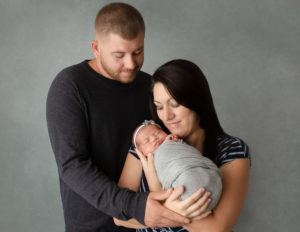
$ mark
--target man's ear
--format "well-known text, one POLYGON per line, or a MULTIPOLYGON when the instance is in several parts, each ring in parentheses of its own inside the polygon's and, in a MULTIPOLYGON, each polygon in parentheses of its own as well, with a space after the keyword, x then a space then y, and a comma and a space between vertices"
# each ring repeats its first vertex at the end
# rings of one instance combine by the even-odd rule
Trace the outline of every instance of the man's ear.
POLYGON ((100 56, 99 49, 99 41, 97 40, 92 40, 91 43, 91 47, 95 58, 98 58, 100 56))

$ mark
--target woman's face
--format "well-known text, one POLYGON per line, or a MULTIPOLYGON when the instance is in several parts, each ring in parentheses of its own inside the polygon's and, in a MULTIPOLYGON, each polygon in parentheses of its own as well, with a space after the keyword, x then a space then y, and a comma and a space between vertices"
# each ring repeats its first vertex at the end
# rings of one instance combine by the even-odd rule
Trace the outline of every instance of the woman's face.
POLYGON ((160 119, 172 134, 174 134, 182 138, 187 138, 195 131, 200 128, 198 118, 195 112, 184 106, 177 103, 172 97, 168 91, 162 83, 159 82, 155 84, 153 89, 154 103, 156 107, 157 114, 160 119))

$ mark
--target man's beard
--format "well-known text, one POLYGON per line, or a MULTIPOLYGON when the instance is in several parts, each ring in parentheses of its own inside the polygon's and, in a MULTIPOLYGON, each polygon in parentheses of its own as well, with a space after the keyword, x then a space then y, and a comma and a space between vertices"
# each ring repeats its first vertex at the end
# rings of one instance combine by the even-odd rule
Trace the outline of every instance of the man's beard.
POLYGON ((128 83, 132 82, 135 78, 137 74, 137 73, 140 69, 139 65, 138 67, 137 65, 133 70, 127 69, 123 69, 115 71, 112 71, 101 59, 101 65, 104 71, 114 80, 119 81, 123 83, 128 83), (129 71, 133 73, 129 76, 125 78, 124 77, 122 78, 121 76, 122 72, 127 72, 125 71, 129 71))

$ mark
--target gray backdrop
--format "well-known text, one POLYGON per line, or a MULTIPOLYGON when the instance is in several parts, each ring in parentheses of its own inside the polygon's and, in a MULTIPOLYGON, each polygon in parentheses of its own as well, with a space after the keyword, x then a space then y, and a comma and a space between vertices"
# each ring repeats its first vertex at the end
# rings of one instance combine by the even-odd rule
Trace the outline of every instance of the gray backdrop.
MULTIPOLYGON (((145 62, 143 70, 151 73, 161 64, 171 59, 182 58, 192 60, 202 68, 209 81, 218 115, 225 130, 229 133, 242 138, 248 143, 252 154, 251 184, 246 204, 234 230, 243 232, 262 231, 278 232, 285 231, 299 231, 300 207, 300 174, 299 170, 300 126, 300 83, 299 79, 300 67, 300 2, 296 0, 219 0, 188 1, 172 0, 133 0, 128 2, 140 10, 144 17, 146 25, 145 62)), ((45 118, 45 103, 48 89, 54 77, 62 68, 92 57, 90 42, 93 38, 93 22, 98 9, 109 1, 93 0, 89 1, 79 0, 0 0, 0 102, 1 106, 0 121, 0 231, 7 232, 44 232, 63 231, 64 227, 56 163, 49 142, 45 118)))

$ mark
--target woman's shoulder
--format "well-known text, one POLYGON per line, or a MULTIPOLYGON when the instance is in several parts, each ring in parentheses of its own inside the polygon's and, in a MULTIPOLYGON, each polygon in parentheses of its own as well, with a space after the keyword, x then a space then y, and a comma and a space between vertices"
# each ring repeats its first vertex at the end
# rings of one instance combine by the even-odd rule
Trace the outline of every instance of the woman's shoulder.
POLYGON ((218 167, 219 167, 227 163, 236 159, 244 158, 248 158, 250 159, 249 149, 247 144, 241 139, 237 137, 229 135, 223 135, 225 136, 220 136, 217 140, 218 152, 217 163, 218 167))
POLYGON ((130 147, 128 152, 136 158, 139 159, 139 158, 135 150, 135 146, 134 145, 130 145, 132 146, 130 147))

